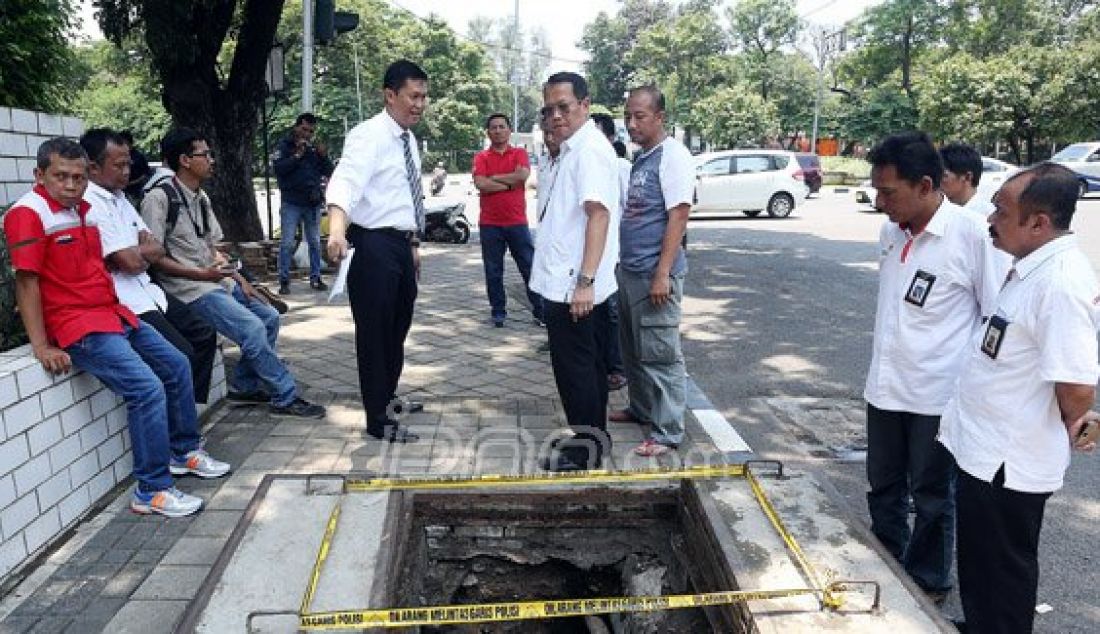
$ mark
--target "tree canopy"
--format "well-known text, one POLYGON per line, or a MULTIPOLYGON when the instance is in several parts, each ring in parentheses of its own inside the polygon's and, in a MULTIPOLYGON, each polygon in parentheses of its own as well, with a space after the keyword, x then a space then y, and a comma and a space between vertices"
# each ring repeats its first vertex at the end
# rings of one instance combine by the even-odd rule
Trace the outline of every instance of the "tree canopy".
POLYGON ((75 55, 67 43, 71 39, 76 26, 74 0, 4 0, 0 5, 0 105, 53 112, 66 110, 71 102, 70 83, 66 80, 75 55))

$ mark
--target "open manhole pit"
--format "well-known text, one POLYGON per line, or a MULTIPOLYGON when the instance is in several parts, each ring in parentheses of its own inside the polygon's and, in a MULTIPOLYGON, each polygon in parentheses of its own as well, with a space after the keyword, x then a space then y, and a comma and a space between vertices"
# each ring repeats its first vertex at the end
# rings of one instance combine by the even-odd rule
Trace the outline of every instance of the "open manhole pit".
MULTIPOLYGON (((698 519, 698 501, 690 481, 679 485, 610 487, 499 493, 413 492, 405 494, 399 545, 394 563, 389 604, 410 607, 433 605, 464 605, 542 600, 580 600, 592 598, 669 595, 736 589, 717 547, 698 519)), ((462 625, 423 626, 423 633, 504 633, 567 634, 747 631, 746 620, 735 606, 462 625)))

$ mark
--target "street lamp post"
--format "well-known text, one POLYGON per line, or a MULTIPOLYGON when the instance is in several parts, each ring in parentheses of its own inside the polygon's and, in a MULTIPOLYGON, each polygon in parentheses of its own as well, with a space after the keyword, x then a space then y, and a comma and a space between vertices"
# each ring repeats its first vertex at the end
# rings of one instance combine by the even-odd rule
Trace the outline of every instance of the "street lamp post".
POLYGON ((313 70, 314 40, 314 0, 302 0, 303 8, 303 33, 302 80, 301 112, 312 112, 313 102, 313 70))
POLYGON ((823 83, 824 71, 830 55, 844 49, 846 42, 846 34, 843 28, 830 33, 821 32, 820 37, 817 82, 817 88, 814 101, 814 113, 810 152, 817 152, 816 146, 818 135, 820 110, 823 99, 823 83))

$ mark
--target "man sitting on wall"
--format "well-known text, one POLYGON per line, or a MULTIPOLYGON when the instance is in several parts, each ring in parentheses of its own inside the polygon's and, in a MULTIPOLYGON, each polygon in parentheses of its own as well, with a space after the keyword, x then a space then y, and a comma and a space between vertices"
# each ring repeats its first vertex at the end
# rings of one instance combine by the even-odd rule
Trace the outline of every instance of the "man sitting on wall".
POLYGON ((87 155, 78 143, 62 137, 43 142, 38 151, 34 190, 21 197, 4 216, 4 228, 16 277, 16 301, 35 355, 49 373, 65 373, 74 366, 93 375, 125 400, 133 454, 133 476, 138 482, 129 505, 137 513, 157 513, 170 517, 190 515, 201 509, 204 500, 175 489, 172 475, 194 474, 204 478, 227 475, 231 466, 210 457, 201 447, 190 368, 185 356, 119 302, 103 260, 98 227, 86 217, 90 206, 82 199, 87 182, 87 155))

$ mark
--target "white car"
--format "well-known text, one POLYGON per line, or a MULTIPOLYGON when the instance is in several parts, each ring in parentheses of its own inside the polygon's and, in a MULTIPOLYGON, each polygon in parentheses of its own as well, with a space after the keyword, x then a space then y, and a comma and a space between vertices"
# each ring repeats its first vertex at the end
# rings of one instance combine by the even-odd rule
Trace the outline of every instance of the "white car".
POLYGON ((805 175, 793 152, 780 150, 752 149, 706 153, 697 155, 695 203, 692 210, 692 217, 711 215, 727 215, 732 212, 743 212, 746 216, 755 217, 765 210, 770 217, 786 218, 810 193, 805 181, 805 175))
POLYGON ((1100 141, 1071 144, 1058 152, 1051 157, 1051 161, 1064 165, 1078 174, 1080 183, 1079 195, 1083 197, 1091 190, 1097 187, 1089 182, 1096 183, 1096 179, 1100 179, 1100 141))
MULTIPOLYGON (((1008 178, 1019 171, 1018 167, 1004 161, 989 157, 982 157, 983 171, 975 196, 982 200, 991 201, 993 196, 1008 178)), ((860 211, 874 211, 874 200, 877 193, 867 180, 862 186, 855 189, 855 197, 860 211)))

